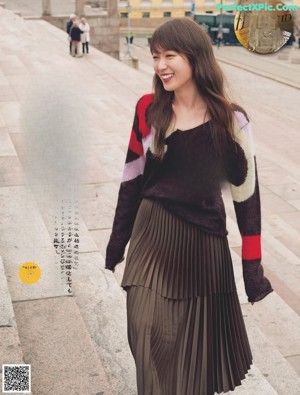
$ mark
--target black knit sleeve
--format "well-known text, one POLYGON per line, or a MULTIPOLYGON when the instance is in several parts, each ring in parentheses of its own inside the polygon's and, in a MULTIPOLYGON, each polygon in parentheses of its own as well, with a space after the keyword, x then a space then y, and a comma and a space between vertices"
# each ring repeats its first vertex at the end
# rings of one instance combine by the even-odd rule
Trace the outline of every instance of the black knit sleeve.
POLYGON ((261 245, 261 212, 259 188, 256 159, 251 128, 248 118, 241 111, 235 111, 235 136, 236 142, 235 165, 233 169, 231 183, 231 189, 236 216, 239 229, 242 239, 242 256, 243 274, 246 292, 248 297, 248 301, 253 303, 264 298, 273 290, 269 281, 264 275, 264 271, 261 262, 262 258, 261 245))
POLYGON ((126 158, 122 181, 120 186, 117 205, 114 218, 111 236, 106 251, 106 268, 113 271, 116 265, 122 260, 126 246, 131 236, 132 231, 135 219, 141 200, 141 195, 143 175, 145 164, 145 156, 144 152, 143 141, 150 133, 146 123, 146 111, 152 96, 146 95, 141 98, 137 104, 126 158))

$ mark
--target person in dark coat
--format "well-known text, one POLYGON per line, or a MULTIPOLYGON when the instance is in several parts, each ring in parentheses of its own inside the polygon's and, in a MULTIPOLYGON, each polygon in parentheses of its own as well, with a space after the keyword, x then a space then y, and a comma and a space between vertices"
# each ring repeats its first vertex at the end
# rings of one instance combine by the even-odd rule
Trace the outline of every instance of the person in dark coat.
POLYGON ((72 55, 72 44, 70 34, 71 29, 75 20, 76 20, 76 15, 71 13, 70 18, 66 25, 66 30, 68 35, 69 43, 69 47, 70 55, 72 55))
POLYGON ((75 22, 74 20, 73 25, 70 31, 71 43, 71 53, 74 58, 77 54, 77 56, 80 57, 82 56, 81 49, 81 34, 84 32, 79 28, 79 24, 76 20, 75 22))

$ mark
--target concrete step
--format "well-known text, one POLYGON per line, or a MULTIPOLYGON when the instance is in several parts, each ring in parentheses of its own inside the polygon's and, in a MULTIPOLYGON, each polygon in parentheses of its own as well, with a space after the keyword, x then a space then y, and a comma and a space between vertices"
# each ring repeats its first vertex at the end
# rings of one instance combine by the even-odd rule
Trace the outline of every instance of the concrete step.
POLYGON ((80 265, 78 269, 74 274, 74 293, 76 301, 103 363, 113 389, 113 394, 118 395, 125 394, 132 395, 136 395, 135 370, 134 362, 128 344, 127 337, 126 301, 123 292, 117 283, 112 272, 108 271, 104 269, 104 260, 100 253, 82 253, 80 257, 80 265))
POLYGON ((5 270, 3 264, 2 258, 0 255, 0 298, 1 302, 0 309, 0 327, 11 327, 15 326, 15 321, 12 303, 7 282, 5 270))
MULTIPOLYGON (((255 310, 265 303, 264 302, 253 305, 243 306, 243 310, 247 315, 245 321, 254 358, 254 364, 263 376, 279 395, 294 393, 296 394, 299 389, 300 379, 299 375, 291 366, 288 361, 283 358, 281 353, 277 349, 272 342, 270 342, 268 335, 261 331, 257 326, 257 322, 254 322, 253 316, 257 316, 255 310)), ((276 299, 276 295, 271 295, 268 300, 276 299)), ((254 391, 253 394, 258 393, 254 391)))
MULTIPOLYGON (((60 294, 65 295, 65 291, 60 293, 57 289, 63 289, 59 273, 53 259, 54 253, 49 234, 43 235, 44 224, 32 197, 28 190, 21 187, 14 189, 14 193, 6 201, 10 204, 3 204, 1 209, 6 211, 1 213, 2 245, 6 262, 10 262, 10 269, 9 286, 15 299, 13 306, 15 313, 17 326, 13 319, 13 315, 8 287, 1 284, 1 318, 5 319, 0 329, 1 341, 1 351, 3 350, 3 363, 21 363, 19 354, 22 347, 24 363, 32 364, 32 383, 33 393, 40 394, 46 394, 61 395, 66 393, 79 394, 85 393, 90 394, 113 395, 112 391, 100 359, 94 346, 74 299, 70 297, 56 298, 60 294), (40 266, 42 270, 42 280, 32 285, 21 283, 17 273, 20 265, 22 254, 26 254, 35 262, 40 262, 32 253, 26 252, 26 246, 30 247, 33 242, 44 258, 40 266), (25 232, 19 233, 21 229, 31 229, 31 233, 25 232), (55 273, 59 275, 52 284, 51 279, 55 273), (17 253, 10 243, 14 243, 18 246, 17 253), (48 249, 52 252, 46 260, 48 249), (14 219, 11 224, 6 218, 14 219), (27 217, 30 222, 30 227, 27 223, 27 217), (37 296, 43 299, 36 300, 37 296), (18 198, 19 192, 22 198, 18 198)), ((94 243, 89 244, 81 231, 83 248, 90 250, 94 248, 94 243)), ((10 188, 5 188, 5 192, 10 193, 10 188)))
POLYGON ((31 364, 32 372, 32 389, 35 394, 44 395, 48 394, 59 395, 67 394, 74 395, 90 394, 97 395, 113 395, 113 393, 102 364, 81 315, 74 298, 70 297, 55 298, 26 301, 13 303, 16 316, 25 363, 31 364))
MULTIPOLYGON (((55 395, 70 394, 74 395, 78 394, 113 395, 110 385, 101 362, 73 297, 67 297, 35 300, 12 303, 1 258, 0 259, 0 365, 5 364, 30 364, 32 369, 32 394, 51 394, 55 395)), ((2 386, 2 372, 1 370, 0 379, 2 386)))
POLYGON ((300 324, 300 318, 298 314, 290 308, 280 296, 274 293, 263 302, 255 304, 253 309, 250 309, 250 305, 246 308, 251 317, 252 322, 263 332, 270 342, 279 351, 281 355, 287 358, 300 355, 300 330, 299 332, 300 324))
POLYGON ((67 291, 64 285, 60 279, 60 274, 59 270, 53 270, 55 263, 54 264, 55 253, 50 236, 42 219, 32 193, 29 189, 24 186, 16 186, 12 187, 0 187, 1 211, 0 230, 2 235, 0 244, 11 296, 13 301, 44 298, 66 295, 67 291), (34 284, 29 285, 21 281, 18 275, 18 271, 21 265, 26 262, 33 262, 40 266, 41 273, 41 277, 39 281, 34 284))
POLYGON ((3 264, 1 256, 0 259, 0 366, 1 370, 0 375, 0 384, 2 389, 2 364, 24 364, 23 352, 21 346, 17 325, 7 282, 5 270, 3 264))

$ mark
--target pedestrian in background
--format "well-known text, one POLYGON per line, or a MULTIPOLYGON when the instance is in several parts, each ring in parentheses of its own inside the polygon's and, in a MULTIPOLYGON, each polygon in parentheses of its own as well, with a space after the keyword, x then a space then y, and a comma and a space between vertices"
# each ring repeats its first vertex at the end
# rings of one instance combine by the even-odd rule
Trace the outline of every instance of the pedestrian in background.
POLYGON ((78 57, 82 57, 81 48, 81 35, 83 32, 79 27, 79 23, 78 21, 74 21, 71 29, 70 32, 72 47, 72 55, 73 57, 77 56, 78 57))
POLYGON ((90 33, 90 27, 85 18, 83 18, 85 17, 81 18, 81 24, 80 22, 79 27, 83 33, 81 34, 82 50, 83 54, 86 53, 88 54, 89 52, 90 33))
POLYGON ((230 184, 238 224, 242 239, 242 260, 245 289, 250 303, 261 300, 272 291, 271 284, 265 276, 261 262, 260 234, 261 230, 260 203, 256 164, 249 119, 245 111, 225 96, 223 74, 215 58, 210 38, 202 27, 187 18, 176 18, 160 26, 153 34, 150 46, 154 64, 154 93, 143 96, 137 104, 111 236, 107 247, 106 268, 112 271, 124 258, 125 246, 131 237, 122 284, 127 293, 128 340, 136 364, 138 395, 207 395, 231 391, 242 382, 252 363, 252 356, 236 288, 232 263, 227 237, 225 209, 220 189, 226 182, 230 184))
POLYGON ((70 56, 72 53, 72 45, 70 33, 72 27, 75 20, 76 20, 76 15, 71 13, 70 18, 66 25, 66 30, 68 35, 69 43, 69 48, 70 56))
POLYGON ((221 45, 223 37, 222 38, 222 33, 219 32, 217 36, 217 48, 219 49, 221 45))

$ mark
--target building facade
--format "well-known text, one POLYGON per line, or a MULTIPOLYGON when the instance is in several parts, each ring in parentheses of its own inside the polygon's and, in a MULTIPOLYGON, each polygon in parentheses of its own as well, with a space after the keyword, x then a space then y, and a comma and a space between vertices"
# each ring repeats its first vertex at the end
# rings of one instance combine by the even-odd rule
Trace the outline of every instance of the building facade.
MULTIPOLYGON (((229 5, 235 2, 232 0, 196 0, 194 1, 184 0, 118 0, 119 14, 121 18, 127 18, 130 12, 130 18, 135 19, 162 18, 177 17, 190 16, 193 11, 197 13, 212 13, 217 12, 217 4, 221 3, 225 5, 229 5)), ((292 1, 285 1, 285 4, 289 5, 293 4, 298 6, 300 9, 300 0, 296 0, 292 1)), ((263 3, 268 1, 266 0, 260 0, 263 3)), ((259 0, 253 0, 253 2, 257 2, 259 0)), ((236 0, 237 4, 240 0, 236 0)))

